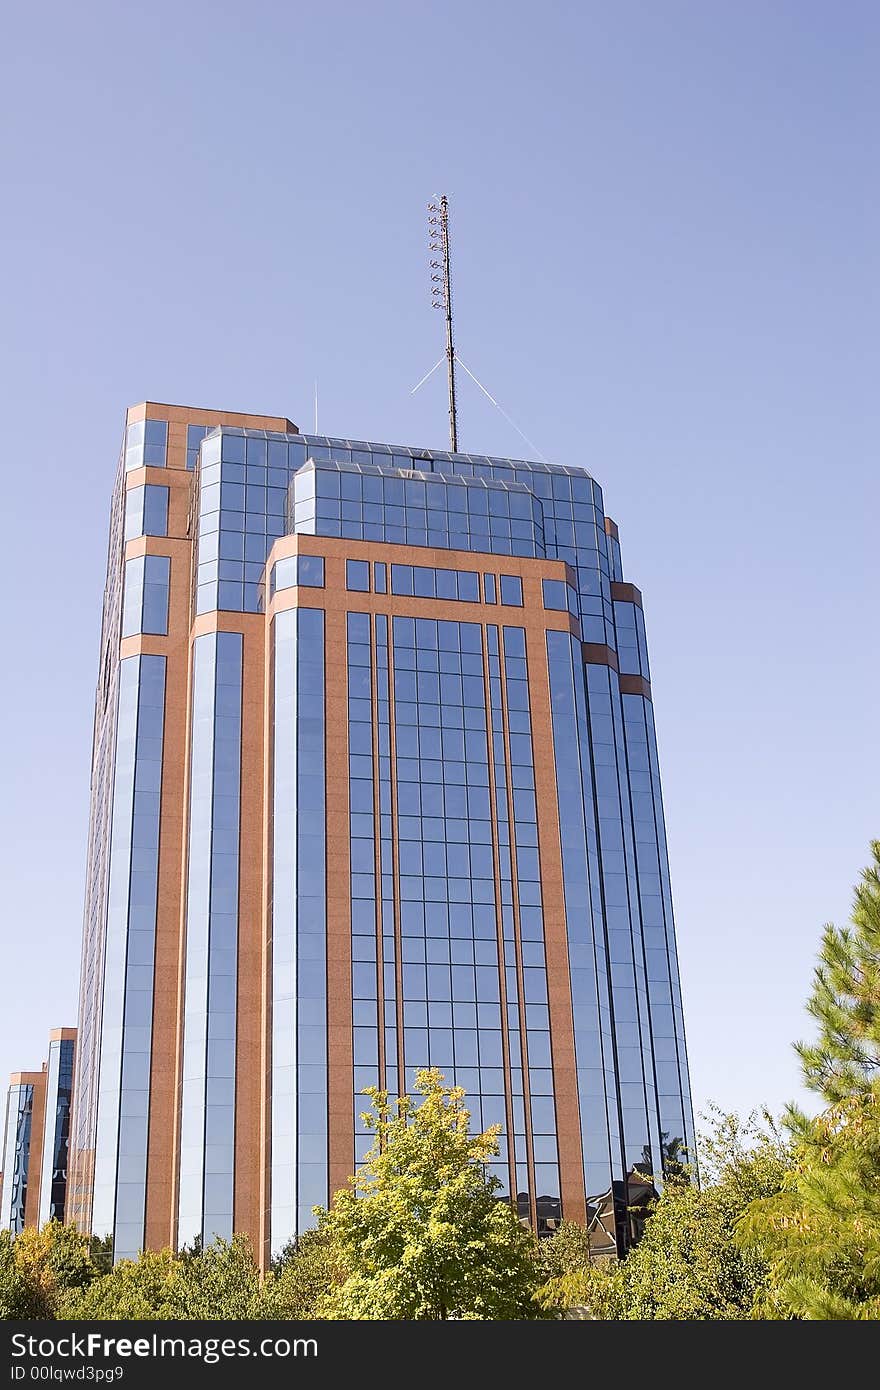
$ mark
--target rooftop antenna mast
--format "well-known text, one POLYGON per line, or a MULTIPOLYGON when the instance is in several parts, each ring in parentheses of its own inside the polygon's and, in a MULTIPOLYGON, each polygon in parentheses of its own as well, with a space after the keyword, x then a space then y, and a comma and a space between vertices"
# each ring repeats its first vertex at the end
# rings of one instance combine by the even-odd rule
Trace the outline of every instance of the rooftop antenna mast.
MULTIPOLYGON (((546 458, 501 405, 457 354, 454 347, 453 334, 448 200, 445 195, 436 196, 428 206, 429 243, 431 252, 439 258, 430 260, 432 288, 432 306, 445 312, 446 338, 446 352, 449 404, 450 448, 453 453, 458 451, 455 368, 457 362, 488 400, 517 432, 537 457, 546 463, 546 458)), ((442 356, 409 392, 413 396, 444 363, 442 356)))
POLYGON ((442 195, 439 200, 428 204, 429 220, 429 247, 440 259, 431 259, 432 307, 444 310, 446 331, 446 351, 449 403, 450 450, 457 453, 458 444, 455 375, 455 353, 453 339, 452 298, 450 268, 450 247, 448 201, 446 196, 442 195))

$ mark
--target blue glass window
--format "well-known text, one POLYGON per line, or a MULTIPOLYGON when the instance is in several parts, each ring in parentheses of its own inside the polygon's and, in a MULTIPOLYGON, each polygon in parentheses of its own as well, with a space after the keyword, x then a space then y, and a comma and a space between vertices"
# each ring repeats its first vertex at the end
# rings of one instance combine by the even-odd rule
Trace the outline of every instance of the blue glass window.
POLYGON ((143 462, 145 466, 153 466, 162 467, 166 466, 167 434, 168 426, 166 421, 160 420, 146 420, 144 431, 143 462))
POLYGON ((493 604, 497 602, 496 591, 496 584, 495 575, 487 573, 483 575, 484 598, 484 602, 493 604))
POLYGON ((145 422, 141 420, 128 425, 125 432, 124 461, 124 470, 128 472, 143 466, 144 458, 144 438, 145 422))
POLYGON ((479 577, 476 572, 464 571, 458 571, 458 599, 462 601, 479 602, 479 577))
POLYGON ((170 574, 170 557, 149 555, 145 557, 143 600, 143 619, 142 632, 151 634, 167 635, 170 574))
POLYGON ((549 579, 543 579, 543 602, 545 609, 565 611, 568 609, 568 586, 564 581, 549 579))
POLYGON ((126 562, 121 636, 126 637, 140 633, 167 635, 170 573, 170 557, 149 555, 135 558, 126 562))
POLYGON ((297 581, 300 586, 320 588, 324 588, 324 558, 319 556, 299 555, 297 559, 297 581))
POLYGON ((420 597, 433 598, 437 596, 437 572, 429 567, 421 566, 413 566, 413 595, 420 597))
POLYGON ((195 467, 198 456, 198 452, 201 441, 209 431, 211 427, 197 424, 188 424, 187 431, 186 466, 191 472, 195 467))
POLYGON ((518 576, 500 575, 501 604, 513 606, 522 606, 523 601, 521 580, 518 576))
POLYGON ((167 422, 160 420, 148 420, 131 423, 126 430, 124 468, 126 472, 142 466, 164 467, 166 463, 167 437, 167 422))
POLYGON ((168 531, 169 488, 159 485, 147 485, 144 488, 143 531, 144 535, 166 536, 168 531))
POLYGON ((299 555, 286 557, 277 561, 273 567, 271 587, 272 593, 298 586, 324 588, 324 558, 319 556, 299 555))
POLYGON ((53 1219, 64 1221, 67 1181, 67 1167, 75 1043, 73 1039, 51 1039, 50 1043, 46 1087, 45 1114, 39 1213, 40 1226, 53 1219))
POLYGON ((393 594, 432 599, 479 602, 479 574, 475 572, 423 566, 408 566, 391 564, 391 590, 393 594))
POLYGON ((114 1257, 135 1257, 144 1244, 148 1111, 155 932, 156 923, 165 686, 165 657, 141 654, 119 662, 118 713, 103 969, 104 982, 100 1045, 101 1102, 98 1109, 94 1164, 93 1211, 94 1229, 114 1233, 114 1257))
POLYGON ((387 592, 387 565, 383 562, 376 562, 374 566, 374 586, 375 592, 383 594, 387 592))
POLYGON ((274 629, 275 654, 273 737, 274 806, 273 846, 272 1095, 272 1237, 275 1250, 296 1233, 313 1225, 312 1205, 327 1202, 327 1101, 325 829, 326 821, 324 752, 324 615, 320 609, 301 608, 279 614, 274 629))
POLYGON ((240 633, 220 632, 196 637, 193 649, 193 738, 191 748, 183 1058, 180 1185, 177 1199, 180 1241, 231 1238, 233 1219, 238 940, 239 857, 243 639, 240 633))
POLYGON ((294 587, 297 583, 297 556, 290 556, 278 560, 273 567, 272 576, 272 593, 294 587))
POLYGON ((413 595, 413 566, 391 564, 391 590, 394 595, 413 595))
POLYGON ((147 485, 127 490, 125 498, 125 541, 130 540, 142 535, 166 536, 167 532, 169 488, 159 485, 147 485))
POLYGON ((349 591, 368 592, 370 588, 370 569, 369 562, 357 560, 346 560, 346 586, 349 591))

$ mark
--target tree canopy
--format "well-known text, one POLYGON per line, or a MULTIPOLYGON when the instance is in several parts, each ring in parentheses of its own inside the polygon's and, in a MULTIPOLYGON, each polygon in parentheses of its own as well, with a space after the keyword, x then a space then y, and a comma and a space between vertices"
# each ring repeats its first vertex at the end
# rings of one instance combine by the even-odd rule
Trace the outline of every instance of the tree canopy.
MULTIPOLYGON (((753 1198, 777 1191, 786 1168, 787 1145, 766 1116, 762 1121, 754 1116, 745 1121, 715 1112, 711 1129, 702 1142, 708 1179, 700 1188, 684 1172, 669 1180, 654 1206, 639 1244, 621 1261, 590 1265, 578 1252, 576 1242, 569 1242, 574 1257, 569 1267, 553 1274, 538 1294, 544 1308, 562 1311, 573 1305, 583 1307, 591 1318, 602 1320, 737 1320, 749 1318, 756 1296, 766 1283, 768 1269, 760 1254, 739 1248, 735 1240, 736 1222, 753 1198)), ((547 1243, 552 1248, 563 1232, 547 1243)))
POLYGON ((87 1287, 97 1271, 89 1238, 80 1234, 74 1226, 51 1221, 40 1230, 28 1228, 13 1237, 8 1230, 0 1231, 0 1319, 54 1319, 66 1295, 87 1287))
POLYGON ((779 1193, 754 1203, 739 1225, 741 1247, 760 1251, 770 1264, 772 1291, 759 1307, 761 1316, 815 1319, 880 1319, 880 842, 872 843, 873 863, 865 870, 856 891, 850 927, 826 926, 808 1008, 820 1031, 816 1042, 797 1044, 806 1085, 818 1095, 826 1108, 814 1118, 791 1106, 786 1116, 795 1144, 795 1158, 779 1193))
POLYGON ((157 1319, 201 1320, 260 1320, 279 1315, 271 1301, 272 1279, 263 1284, 246 1238, 237 1235, 230 1241, 218 1239, 198 1252, 175 1255, 170 1249, 142 1252, 136 1260, 121 1260, 110 1273, 94 1279, 86 1288, 69 1294, 62 1302, 59 1316, 68 1319, 128 1320, 157 1319))
POLYGON ((486 1164, 498 1151, 498 1127, 472 1136, 462 1089, 446 1087, 437 1069, 420 1071, 416 1077, 417 1105, 404 1098, 391 1105, 387 1093, 369 1090, 373 1108, 366 1121, 375 1130, 375 1143, 348 1188, 336 1194, 332 1210, 320 1213, 319 1231, 334 1243, 343 1276, 321 1302, 323 1316, 335 1319, 520 1319, 541 1316, 532 1296, 538 1282, 533 1235, 522 1226, 508 1201, 498 1201, 499 1182, 487 1173, 486 1164))
POLYGON ((265 1289, 274 1311, 271 1316, 290 1319, 311 1319, 317 1316, 322 1300, 344 1276, 340 1262, 340 1256, 331 1233, 327 1228, 306 1231, 289 1243, 272 1264, 271 1281, 265 1289))
POLYGON ((391 1101, 386 1092, 368 1091, 374 1146, 329 1211, 316 1208, 317 1228, 296 1237, 262 1277, 244 1237, 179 1251, 149 1251, 109 1268, 110 1246, 57 1222, 13 1236, 0 1230, 0 1319, 525 1319, 579 1315, 604 1320, 879 1319, 880 1315, 880 842, 856 892, 849 926, 825 926, 808 1009, 818 1029, 814 1041, 796 1044, 806 1083, 820 1101, 816 1116, 789 1106, 781 1131, 765 1113, 742 1120, 715 1110, 700 1143, 700 1185, 683 1164, 666 1165, 665 1187, 652 1204, 641 1239, 622 1261, 592 1262, 587 1232, 568 1221, 540 1244, 521 1223, 486 1166, 498 1151, 498 1127, 473 1135, 462 1089, 446 1086, 438 1070, 418 1072, 415 1097, 391 1101))

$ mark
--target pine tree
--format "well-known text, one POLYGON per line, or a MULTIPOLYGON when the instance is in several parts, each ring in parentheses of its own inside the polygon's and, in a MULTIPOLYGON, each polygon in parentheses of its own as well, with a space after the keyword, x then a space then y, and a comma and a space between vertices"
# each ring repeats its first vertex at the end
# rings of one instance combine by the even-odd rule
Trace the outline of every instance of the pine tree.
POLYGON ((795 1162, 778 1195, 753 1203, 740 1224, 738 1236, 743 1245, 759 1250, 770 1263, 773 1294, 757 1306, 755 1315, 815 1320, 880 1319, 880 842, 872 843, 873 864, 865 870, 856 892, 850 927, 826 926, 808 1010, 820 1028, 817 1041, 797 1044, 806 1084, 823 1100, 826 1109, 815 1119, 790 1106, 786 1118, 795 1143, 795 1162))
POLYGON ((819 1040, 813 1044, 797 1043, 806 1084, 821 1095, 828 1105, 873 1093, 880 1074, 880 840, 872 843, 874 864, 863 872, 861 884, 856 889, 851 928, 826 925, 812 993, 806 1009, 819 1025, 819 1040))

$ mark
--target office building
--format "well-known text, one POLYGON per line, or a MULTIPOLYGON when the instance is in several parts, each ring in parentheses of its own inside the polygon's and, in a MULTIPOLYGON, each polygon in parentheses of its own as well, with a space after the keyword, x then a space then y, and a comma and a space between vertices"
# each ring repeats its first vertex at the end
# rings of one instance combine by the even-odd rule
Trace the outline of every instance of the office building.
POLYGON ((84 1230, 114 1234, 116 1254, 245 1231, 263 1259, 313 1222, 312 1209, 344 1184, 370 1142, 358 1120, 364 1085, 411 1090, 414 1069, 431 1064, 466 1088, 475 1125, 502 1124, 499 1187, 539 1231, 565 1216, 591 1226, 598 1250, 624 1244, 635 1175, 678 1161, 694 1137, 641 592, 623 576, 617 527, 605 513, 601 487, 578 462, 562 466, 303 435, 285 418, 233 415, 146 403, 129 410, 113 499, 96 711, 70 1210, 84 1230))
POLYGON ((76 1029, 60 1028, 50 1032, 48 1061, 39 1072, 12 1073, 7 1095, 0 1189, 0 1226, 15 1233, 31 1226, 43 1227, 49 1220, 65 1220, 68 1150, 76 1034, 76 1029))

